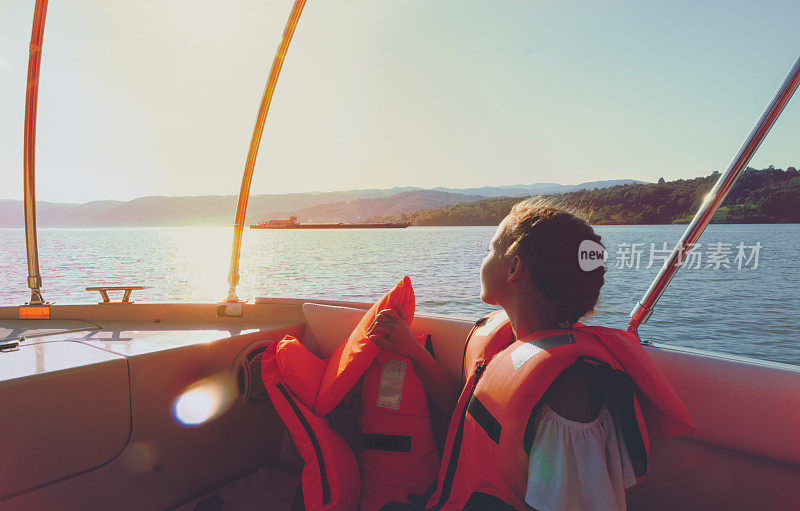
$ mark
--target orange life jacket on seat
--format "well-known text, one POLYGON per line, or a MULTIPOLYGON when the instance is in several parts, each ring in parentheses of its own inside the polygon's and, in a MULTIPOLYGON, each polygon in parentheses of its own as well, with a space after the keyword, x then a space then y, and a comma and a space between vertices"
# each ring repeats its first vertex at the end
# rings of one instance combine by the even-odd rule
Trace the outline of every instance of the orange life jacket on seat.
MULTIPOLYGON (((306 464, 303 470, 303 482, 321 472, 322 465, 337 472, 337 483, 346 487, 329 493, 346 497, 337 502, 335 498, 325 504, 320 491, 313 487, 311 492, 303 491, 307 509, 341 509, 369 511, 377 510, 390 503, 409 504, 409 494, 421 494, 434 483, 439 463, 439 456, 433 434, 426 392, 410 360, 385 351, 368 339, 366 332, 380 310, 401 306, 409 323, 413 317, 415 302, 410 280, 406 277, 367 312, 347 340, 342 343, 327 361, 320 361, 295 339, 281 340, 276 350, 276 363, 270 366, 262 359, 263 377, 271 397, 275 394, 282 400, 279 382, 308 407, 300 412, 312 414, 316 422, 309 421, 310 428, 317 436, 320 449, 298 449, 306 464), (348 456, 341 453, 340 444, 347 445, 325 418, 342 400, 354 386, 361 384, 361 408, 359 418, 359 444, 356 450, 357 467, 353 467, 348 456), (354 505, 350 495, 360 485, 360 496, 354 505), (323 444, 337 447, 325 449, 323 444)), ((296 410, 276 407, 294 440, 297 435, 302 440, 309 436, 301 422, 292 418, 296 410)))
POLYGON ((633 334, 620 330, 576 323, 573 328, 541 331, 516 341, 505 312, 500 311, 478 322, 467 340, 464 365, 465 385, 451 420, 436 489, 427 504, 429 510, 452 509, 482 509, 486 506, 499 505, 521 510, 529 509, 524 500, 527 484, 529 457, 534 439, 534 419, 550 384, 566 369, 577 362, 589 362, 605 368, 609 376, 609 389, 638 482, 646 475, 649 465, 649 434, 659 437, 679 436, 692 432, 694 428, 687 410, 667 380, 649 357, 633 334))
POLYGON ((331 426, 326 418, 317 416, 312 409, 325 364, 294 338, 286 336, 283 340, 269 344, 262 356, 262 377, 271 401, 288 430, 299 455, 304 461, 301 480, 305 509, 309 511, 342 511, 358 509, 361 486, 355 454, 344 440, 331 426), (305 364, 303 371, 298 370, 305 364))

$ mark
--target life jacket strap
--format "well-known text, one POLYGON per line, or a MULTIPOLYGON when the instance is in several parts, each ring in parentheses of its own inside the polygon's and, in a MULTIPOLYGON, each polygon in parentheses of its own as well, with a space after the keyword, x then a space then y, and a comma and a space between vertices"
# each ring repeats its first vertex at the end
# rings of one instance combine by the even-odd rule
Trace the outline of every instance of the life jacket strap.
POLYGON ((411 453, 411 436, 403 435, 377 434, 373 433, 360 433, 359 446, 360 449, 411 453))
POLYGON ((425 348, 431 356, 431 357, 435 359, 436 358, 432 342, 432 338, 431 334, 427 334, 426 339, 425 348))
POLYGON ((468 406, 468 412, 482 428, 487 434, 492 441, 499 445, 502 428, 500 423, 478 399, 474 394, 470 400, 468 406))

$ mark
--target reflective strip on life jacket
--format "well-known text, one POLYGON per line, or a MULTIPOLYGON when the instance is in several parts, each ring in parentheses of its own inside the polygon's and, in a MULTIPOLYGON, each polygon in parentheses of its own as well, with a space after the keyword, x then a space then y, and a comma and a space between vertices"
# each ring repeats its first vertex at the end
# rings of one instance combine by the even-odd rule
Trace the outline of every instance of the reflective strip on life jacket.
POLYGON ((434 482, 440 459, 433 432, 427 397, 424 387, 411 362, 383 350, 367 370, 362 381, 362 407, 359 422, 362 444, 357 453, 362 482, 361 510, 368 511, 379 509, 389 502, 410 503, 407 495, 425 492, 434 482))

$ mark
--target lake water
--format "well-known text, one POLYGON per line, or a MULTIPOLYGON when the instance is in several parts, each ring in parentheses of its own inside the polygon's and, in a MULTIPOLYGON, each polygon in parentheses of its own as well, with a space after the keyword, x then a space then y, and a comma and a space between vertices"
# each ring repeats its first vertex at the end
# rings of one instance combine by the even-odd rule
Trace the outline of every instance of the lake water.
MULTIPOLYGON (((255 296, 274 296, 374 301, 405 275, 410 275, 416 292, 418 311, 457 315, 475 318, 493 309, 479 301, 479 268, 494 227, 416 227, 405 229, 343 230, 249 230, 245 233, 241 263, 239 297, 252 301, 255 296)), ((649 322, 640 328, 642 339, 800 365, 800 337, 797 314, 800 310, 800 224, 782 225, 711 225, 702 236, 696 254, 701 255, 700 268, 686 267, 680 270, 659 302, 649 322)), ((153 288, 133 293, 137 302, 190 301, 216 302, 225 298, 232 232, 230 228, 119 228, 111 229, 39 229, 40 260, 45 300, 61 303, 95 303, 100 297, 83 289, 93 285, 145 285, 153 288)), ((635 303, 642 297, 663 262, 651 248, 673 247, 685 226, 596 226, 609 253, 608 272, 596 314, 584 322, 624 328, 635 303), (640 252, 638 268, 634 254, 640 252)), ((0 290, 1 304, 20 304, 28 300, 23 229, 0 229, 0 277, 5 284, 0 290)))

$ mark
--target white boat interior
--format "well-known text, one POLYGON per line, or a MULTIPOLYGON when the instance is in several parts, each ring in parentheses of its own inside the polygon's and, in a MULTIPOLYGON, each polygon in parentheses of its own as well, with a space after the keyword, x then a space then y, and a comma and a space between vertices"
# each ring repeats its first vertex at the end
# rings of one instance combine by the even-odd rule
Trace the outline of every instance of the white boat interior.
MULTIPOLYGON (((0 307, 0 339, 22 339, 18 349, 0 352, 0 402, 5 443, 0 489, 0 510, 81 509, 250 509, 289 510, 298 487, 300 466, 281 421, 267 399, 260 379, 259 348, 288 334, 298 337, 315 353, 325 358, 350 333, 365 309, 347 302, 306 303, 299 299, 260 299, 244 306, 241 317, 217 317, 215 304, 100 303, 95 305, 52 305, 50 320, 20 320, 18 307, 0 307)), ((684 400, 698 428, 690 437, 652 442, 652 474, 628 496, 630 509, 788 509, 800 502, 800 372, 796 367, 662 346, 648 346, 648 350, 684 400)), ((416 334, 431 334, 435 355, 454 377, 460 377, 464 342, 472 324, 471 320, 420 314, 411 325, 416 334)))

